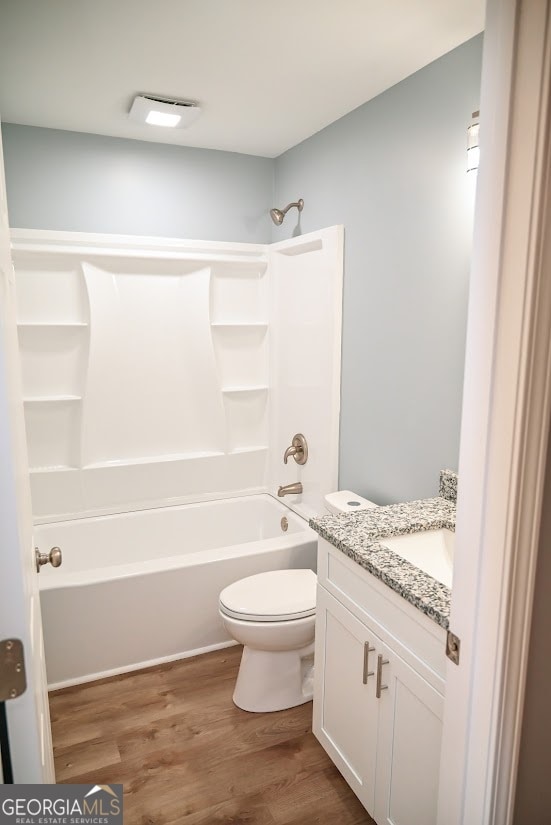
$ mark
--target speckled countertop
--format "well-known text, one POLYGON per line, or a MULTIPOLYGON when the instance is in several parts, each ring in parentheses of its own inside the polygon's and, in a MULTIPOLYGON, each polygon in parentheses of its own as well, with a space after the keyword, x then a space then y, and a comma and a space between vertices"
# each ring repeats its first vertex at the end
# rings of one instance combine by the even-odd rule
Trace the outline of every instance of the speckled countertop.
POLYGON ((318 534, 371 573, 445 629, 448 629, 451 593, 450 589, 384 546, 384 537, 444 528, 455 530, 456 507, 455 503, 456 479, 451 479, 453 488, 450 492, 450 478, 456 474, 441 475, 440 496, 426 499, 338 515, 330 515, 313 518, 309 524, 318 534))

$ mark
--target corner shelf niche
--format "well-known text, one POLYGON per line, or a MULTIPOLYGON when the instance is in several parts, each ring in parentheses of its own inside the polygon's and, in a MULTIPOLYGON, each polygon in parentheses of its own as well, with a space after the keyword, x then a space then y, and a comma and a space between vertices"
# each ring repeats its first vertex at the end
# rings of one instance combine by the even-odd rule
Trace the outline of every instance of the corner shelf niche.
POLYGON ((22 365, 23 397, 30 469, 39 472, 78 468, 80 461, 80 431, 85 369, 88 346, 88 323, 81 320, 48 321, 42 318, 38 321, 18 321, 19 345, 22 365))
POLYGON ((263 322, 268 314, 268 281, 265 267, 259 268, 238 268, 220 269, 215 265, 212 269, 210 285, 210 320, 212 325, 252 325, 263 322))
POLYGON ((267 403, 268 393, 267 388, 248 388, 224 392, 224 402, 226 414, 227 430, 227 452, 233 454, 248 451, 261 449, 268 446, 268 407, 267 403))
POLYGON ((82 396, 84 367, 88 342, 89 323, 80 320, 48 321, 42 319, 38 321, 18 321, 19 350, 21 355, 24 396, 32 399, 45 397, 82 396))
POLYGON ((226 447, 228 454, 233 455, 267 449, 268 439, 269 362, 268 353, 268 324, 265 320, 226 319, 211 322, 212 337, 226 419, 226 447))
POLYGON ((67 468, 79 466, 80 399, 63 396, 25 398, 25 419, 30 467, 35 469, 40 468, 67 468))
POLYGON ((18 335, 22 370, 23 398, 30 470, 34 475, 74 471, 80 468, 80 438, 81 418, 89 340, 89 309, 86 289, 80 264, 61 256, 41 257, 25 256, 17 262, 17 277, 18 335))

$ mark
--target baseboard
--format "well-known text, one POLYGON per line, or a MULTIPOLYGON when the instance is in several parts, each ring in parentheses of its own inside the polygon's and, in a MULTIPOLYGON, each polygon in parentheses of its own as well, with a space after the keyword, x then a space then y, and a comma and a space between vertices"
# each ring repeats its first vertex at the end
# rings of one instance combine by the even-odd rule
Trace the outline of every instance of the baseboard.
POLYGON ((200 648, 142 662, 131 664, 101 672, 73 678, 54 683, 48 685, 48 692, 56 691, 64 688, 96 681, 130 672, 137 671, 178 660, 189 658, 228 647, 238 644, 233 640, 229 640, 200 648))

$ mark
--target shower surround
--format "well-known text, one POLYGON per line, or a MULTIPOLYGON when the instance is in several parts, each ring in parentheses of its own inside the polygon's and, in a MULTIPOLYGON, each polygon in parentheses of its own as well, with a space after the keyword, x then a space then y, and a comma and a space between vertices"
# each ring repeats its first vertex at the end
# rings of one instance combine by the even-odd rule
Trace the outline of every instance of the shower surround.
MULTIPOLYGON (((122 570, 132 558, 132 547, 104 537, 113 556, 107 565, 94 559, 94 547, 85 539, 87 519, 161 508, 166 510, 188 504, 263 494, 275 496, 279 485, 302 481, 304 494, 286 498, 283 504, 305 519, 322 510, 323 494, 337 487, 343 227, 334 227, 273 245, 221 243, 17 230, 12 233, 18 303, 19 329, 30 474, 37 539, 63 547, 67 576, 60 572, 59 588, 76 587, 69 570, 86 571, 91 583, 102 577, 143 579, 147 569, 153 590, 146 610, 155 612, 153 594, 159 587, 150 565, 160 558, 152 535, 151 558, 140 558, 144 570, 122 570), (283 453, 295 432, 305 433, 311 454, 306 466, 282 462, 283 453), (72 529, 70 545, 62 546, 66 520, 82 526, 82 542, 72 529)), ((51 671, 65 640, 58 637, 64 621, 49 622, 47 610, 44 619, 49 682, 58 684, 70 677, 51 671)), ((158 659, 176 658, 205 648, 203 633, 171 649, 161 648, 158 659)), ((150 648, 130 661, 109 664, 110 673, 156 660, 150 648)), ((264 569, 298 564, 287 554, 263 555, 264 569)), ((201 536, 173 529, 173 548, 181 543, 201 545, 201 536)), ((209 624, 218 603, 205 590, 204 623, 209 624)), ((249 573, 240 562, 238 575, 230 569, 221 586, 249 573)), ((218 638, 209 635, 208 649, 228 642, 222 627, 218 638)), ((47 592, 56 591, 55 571, 48 572, 47 592)), ((77 674, 69 667, 73 682, 96 673, 77 674)), ((80 574, 78 587, 88 586, 80 574)), ((112 519, 115 532, 121 519, 112 519)), ((170 545, 164 530, 163 546, 170 545)))

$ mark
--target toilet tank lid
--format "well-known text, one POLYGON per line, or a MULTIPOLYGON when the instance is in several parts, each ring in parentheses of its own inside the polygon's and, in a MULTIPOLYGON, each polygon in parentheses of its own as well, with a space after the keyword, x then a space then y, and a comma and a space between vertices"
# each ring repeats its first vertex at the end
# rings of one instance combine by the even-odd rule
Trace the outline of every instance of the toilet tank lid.
POLYGON ((236 582, 223 589, 220 595, 220 604, 235 615, 252 616, 286 616, 298 614, 311 614, 315 609, 317 576, 309 569, 267 571, 266 572, 247 577, 236 582))
POLYGON ((328 511, 335 514, 346 513, 378 507, 375 503, 362 497, 350 490, 342 490, 325 495, 325 501, 326 507, 328 511))

